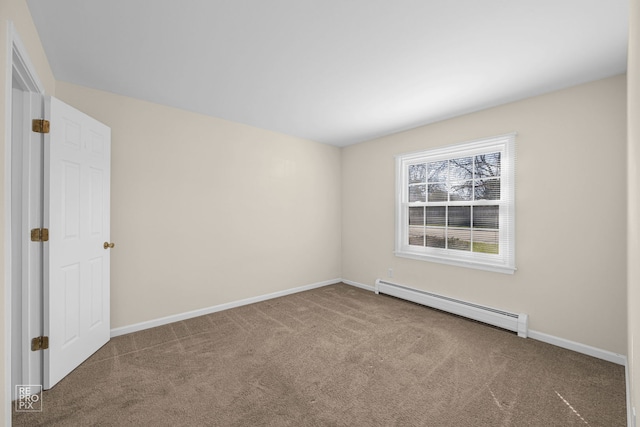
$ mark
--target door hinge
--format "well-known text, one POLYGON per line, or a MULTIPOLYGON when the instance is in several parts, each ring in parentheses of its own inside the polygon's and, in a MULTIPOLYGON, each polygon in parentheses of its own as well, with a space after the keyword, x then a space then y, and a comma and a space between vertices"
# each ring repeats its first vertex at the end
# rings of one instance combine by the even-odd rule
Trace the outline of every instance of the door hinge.
POLYGON ((33 119, 32 122, 32 131, 38 133, 42 133, 44 134, 49 133, 50 127, 50 123, 48 120, 42 119, 33 119))
POLYGON ((45 242, 49 240, 49 230, 45 228, 37 228, 31 230, 31 241, 34 242, 45 242))
POLYGON ((49 348, 49 338, 46 336, 41 336, 39 337, 33 338, 31 342, 31 350, 34 351, 45 350, 49 348))

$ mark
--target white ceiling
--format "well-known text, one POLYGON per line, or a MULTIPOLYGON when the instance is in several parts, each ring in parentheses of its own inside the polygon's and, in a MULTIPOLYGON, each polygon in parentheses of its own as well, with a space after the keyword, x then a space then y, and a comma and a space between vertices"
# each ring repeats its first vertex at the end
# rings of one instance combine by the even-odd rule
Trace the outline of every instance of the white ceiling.
POLYGON ((56 79, 226 119, 334 145, 344 146, 506 102, 626 72, 628 0, 135 0, 27 0, 56 79))

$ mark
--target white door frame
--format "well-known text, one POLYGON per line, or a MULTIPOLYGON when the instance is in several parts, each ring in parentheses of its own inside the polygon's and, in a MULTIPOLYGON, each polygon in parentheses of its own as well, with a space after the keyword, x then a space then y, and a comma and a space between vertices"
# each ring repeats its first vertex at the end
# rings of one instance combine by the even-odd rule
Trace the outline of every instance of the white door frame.
POLYGON ((6 61, 5 78, 5 177, 4 193, 5 199, 5 228, 4 291, 5 305, 4 332, 5 364, 4 368, 5 386, 5 402, 3 402, 5 410, 5 425, 10 426, 12 410, 11 406, 12 386, 12 350, 11 346, 12 328, 12 278, 14 273, 12 269, 12 239, 16 238, 12 233, 11 179, 12 175, 11 155, 12 141, 12 97, 13 79, 15 78, 30 92, 44 95, 44 89, 28 56, 27 50, 21 40, 13 23, 8 20, 7 25, 7 39, 6 52, 8 56, 6 61))

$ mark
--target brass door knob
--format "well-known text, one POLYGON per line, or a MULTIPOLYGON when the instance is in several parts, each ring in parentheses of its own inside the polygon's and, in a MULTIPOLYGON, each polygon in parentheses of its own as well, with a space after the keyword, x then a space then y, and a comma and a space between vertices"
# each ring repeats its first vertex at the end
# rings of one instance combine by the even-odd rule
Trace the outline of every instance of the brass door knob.
POLYGON ((104 246, 103 244, 104 249, 114 248, 115 244, 115 243, 104 242, 104 246))

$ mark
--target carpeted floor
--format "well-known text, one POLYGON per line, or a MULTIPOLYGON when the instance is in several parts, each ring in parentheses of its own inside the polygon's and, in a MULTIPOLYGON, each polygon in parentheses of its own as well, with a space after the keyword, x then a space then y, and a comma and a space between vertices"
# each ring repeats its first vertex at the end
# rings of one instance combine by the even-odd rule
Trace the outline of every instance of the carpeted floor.
POLYGON ((51 390, 44 393, 42 413, 13 413, 14 426, 457 426, 625 426, 625 376, 624 367, 529 339, 518 338, 514 334, 421 306, 345 285, 338 284, 184 321, 115 338, 51 390))

